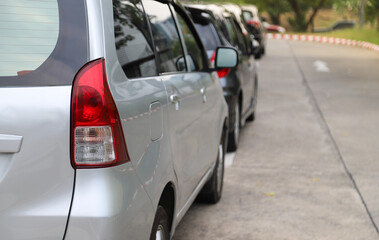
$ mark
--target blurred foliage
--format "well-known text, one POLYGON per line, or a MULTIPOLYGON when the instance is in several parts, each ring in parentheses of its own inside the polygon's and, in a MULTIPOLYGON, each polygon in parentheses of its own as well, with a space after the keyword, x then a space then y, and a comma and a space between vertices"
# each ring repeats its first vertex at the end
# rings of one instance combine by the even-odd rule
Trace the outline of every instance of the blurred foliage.
POLYGON ((271 22, 277 25, 281 25, 283 20, 281 17, 283 15, 287 16, 287 20, 293 31, 303 32, 313 29, 314 21, 320 9, 332 9, 340 15, 342 19, 346 19, 352 15, 363 18, 360 15, 360 8, 362 3, 365 8, 365 19, 375 25, 379 32, 379 0, 183 0, 189 2, 201 2, 224 3, 228 2, 238 4, 252 4, 257 6, 261 12, 266 12, 270 18, 271 22))
POLYGON ((372 23, 374 25, 376 21, 376 28, 379 33, 379 0, 367 0, 367 4, 365 10, 366 15, 366 19, 372 23))
POLYGON ((291 9, 287 1, 279 0, 281 1, 275 0, 245 0, 244 3, 257 5, 260 10, 266 11, 270 18, 272 23, 276 25, 280 25, 281 24, 280 19, 281 15, 290 11, 291 9))
POLYGON ((333 3, 333 9, 340 14, 346 14, 346 12, 351 12, 355 15, 358 16, 361 2, 361 0, 334 0, 333 3))
POLYGON ((288 21, 295 31, 307 31, 309 27, 313 28, 314 23, 314 19, 316 16, 319 10, 327 5, 330 6, 333 0, 287 0, 294 14, 294 16, 288 19, 288 21))

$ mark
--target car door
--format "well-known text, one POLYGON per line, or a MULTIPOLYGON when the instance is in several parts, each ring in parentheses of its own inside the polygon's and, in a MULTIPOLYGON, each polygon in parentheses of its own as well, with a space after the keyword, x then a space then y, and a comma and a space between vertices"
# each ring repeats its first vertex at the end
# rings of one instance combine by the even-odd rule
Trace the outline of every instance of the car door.
POLYGON ((170 138, 175 171, 177 175, 178 185, 178 195, 180 208, 184 205, 198 183, 201 170, 199 155, 200 144, 198 138, 201 134, 201 111, 203 102, 202 87, 199 75, 195 77, 188 73, 184 50, 175 20, 172 14, 172 10, 168 4, 150 0, 144 0, 143 5, 150 21, 159 63, 158 71, 167 91, 169 104, 168 111, 168 117, 170 132, 170 138))
POLYGON ((235 31, 237 37, 240 50, 240 63, 242 66, 242 73, 243 85, 242 83, 243 91, 243 95, 244 93, 243 99, 241 115, 243 116, 247 114, 252 105, 253 94, 254 90, 253 77, 252 70, 253 72, 253 59, 248 53, 248 47, 246 43, 245 38, 239 25, 233 17, 234 32, 235 31))
POLYGON ((211 74, 206 70, 208 57, 203 49, 201 40, 197 33, 193 24, 191 24, 189 19, 177 7, 176 12, 176 18, 180 27, 179 31, 183 37, 185 48, 186 56, 190 56, 188 65, 190 70, 186 74, 186 78, 192 78, 199 79, 201 88, 200 91, 202 98, 202 104, 200 117, 199 119, 201 128, 197 137, 197 141, 199 142, 199 161, 198 163, 201 170, 199 173, 201 177, 208 170, 215 158, 215 149, 217 149, 220 129, 219 124, 221 118, 220 113, 220 104, 224 101, 223 97, 222 88, 216 73, 211 74))

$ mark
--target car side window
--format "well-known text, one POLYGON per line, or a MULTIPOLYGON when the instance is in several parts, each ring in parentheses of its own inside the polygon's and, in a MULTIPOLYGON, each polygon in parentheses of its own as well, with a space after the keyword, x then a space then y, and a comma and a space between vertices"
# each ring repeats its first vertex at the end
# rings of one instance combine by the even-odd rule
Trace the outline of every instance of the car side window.
POLYGON ((178 12, 177 17, 180 26, 179 28, 182 33, 184 40, 185 46, 186 44, 187 54, 186 58, 187 60, 188 68, 190 71, 194 71, 198 70, 203 69, 204 66, 203 61, 201 48, 199 46, 190 28, 182 17, 178 12))
POLYGON ((234 30, 234 26, 233 25, 232 20, 231 18, 227 18, 225 22, 226 26, 228 30, 228 33, 229 39, 228 39, 232 45, 238 49, 242 49, 241 48, 239 44, 237 36, 234 30))
POLYGON ((126 1, 114 0, 113 3, 114 23, 115 43, 118 59, 127 77, 130 78, 145 77, 157 75, 157 69, 151 36, 148 25, 141 2, 138 0, 126 1))
POLYGON ((253 13, 249 11, 245 11, 241 12, 243 13, 243 19, 246 21, 252 20, 253 18, 253 13))
POLYGON ((238 45, 240 46, 241 51, 245 54, 247 54, 247 49, 245 36, 243 35, 242 30, 238 23, 234 20, 233 19, 234 29, 235 30, 237 37, 238 41, 238 45))
POLYGON ((166 4, 151 0, 143 0, 143 5, 150 22, 154 41, 157 54, 158 54, 159 65, 158 69, 159 73, 178 72, 186 71, 186 67, 183 58, 183 52, 178 32, 170 9, 168 5, 166 4))

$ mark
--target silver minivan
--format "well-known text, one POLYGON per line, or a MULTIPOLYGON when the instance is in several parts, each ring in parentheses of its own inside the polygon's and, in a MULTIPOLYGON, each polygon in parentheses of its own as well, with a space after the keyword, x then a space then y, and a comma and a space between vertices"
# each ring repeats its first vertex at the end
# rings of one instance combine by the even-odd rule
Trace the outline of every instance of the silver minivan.
POLYGON ((218 202, 222 193, 224 158, 228 127, 228 110, 217 75, 216 69, 236 66, 238 56, 234 49, 223 47, 217 49, 214 69, 210 68, 204 48, 192 23, 179 3, 172 1, 134 0, 47 0, 41 1, 19 0, 5 0, 0 12, 0 239, 82 239, 172 239, 175 228, 196 197, 212 203, 218 202))

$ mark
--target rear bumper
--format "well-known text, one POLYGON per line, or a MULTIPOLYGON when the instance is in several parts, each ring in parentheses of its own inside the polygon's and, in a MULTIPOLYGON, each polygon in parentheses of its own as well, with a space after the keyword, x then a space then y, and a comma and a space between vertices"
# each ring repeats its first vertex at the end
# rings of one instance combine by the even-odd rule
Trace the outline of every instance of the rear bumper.
POLYGON ((134 171, 131 164, 127 163, 116 167, 103 169, 77 170, 74 196, 65 239, 79 239, 83 240, 106 239, 149 239, 150 233, 147 229, 151 229, 155 213, 150 200, 134 171))

